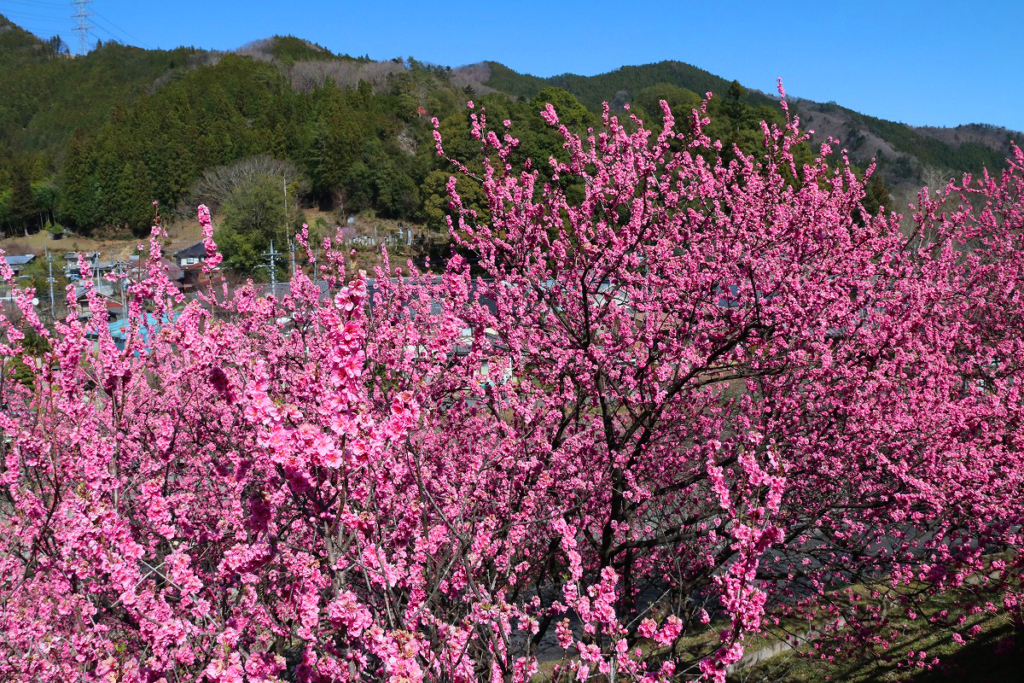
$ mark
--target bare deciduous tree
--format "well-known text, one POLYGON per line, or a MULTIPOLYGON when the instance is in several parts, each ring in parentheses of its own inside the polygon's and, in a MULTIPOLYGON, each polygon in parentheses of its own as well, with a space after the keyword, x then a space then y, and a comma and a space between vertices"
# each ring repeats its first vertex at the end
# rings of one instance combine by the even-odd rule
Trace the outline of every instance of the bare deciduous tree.
POLYGON ((182 211, 191 213, 197 204, 205 202, 213 211, 217 210, 229 194, 236 188, 258 177, 265 176, 282 179, 283 186, 287 187, 291 199, 307 194, 309 190, 309 181, 295 163, 276 159, 268 155, 257 155, 244 158, 231 164, 214 167, 206 171, 203 175, 191 188, 182 206, 182 211))

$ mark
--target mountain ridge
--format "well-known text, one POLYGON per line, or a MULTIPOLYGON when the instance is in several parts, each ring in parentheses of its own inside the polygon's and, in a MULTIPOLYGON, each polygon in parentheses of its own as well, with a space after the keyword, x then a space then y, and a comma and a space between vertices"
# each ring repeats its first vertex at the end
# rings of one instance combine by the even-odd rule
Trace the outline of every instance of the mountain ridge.
MULTIPOLYGON (((339 53, 295 36, 272 36, 224 52, 184 46, 171 50, 149 50, 113 43, 102 44, 84 56, 71 57, 58 38, 43 41, 0 15, 0 221, 6 229, 61 220, 77 227, 110 224, 142 229, 154 195, 163 204, 178 205, 203 174, 264 153, 296 163, 307 179, 306 201, 344 214, 369 209, 388 217, 443 225, 443 170, 433 153, 430 117, 437 116, 457 153, 473 155, 472 146, 454 142, 468 135, 465 101, 482 98, 499 113, 525 126, 524 150, 544 159, 562 148, 537 114, 547 101, 555 104, 582 130, 596 122, 604 101, 617 113, 626 108, 653 122, 660 120, 658 100, 666 98, 677 112, 694 107, 711 90, 712 136, 750 151, 759 143, 759 121, 781 122, 778 98, 677 60, 625 66, 593 77, 567 73, 544 78, 520 72, 498 62, 486 61, 454 68, 428 64, 409 58, 378 61, 339 53)), ((817 144, 829 137, 841 140, 860 169, 878 161, 879 196, 889 208, 906 205, 922 184, 939 185, 955 174, 1003 168, 1012 141, 1024 135, 986 124, 965 124, 955 128, 915 127, 870 116, 836 104, 790 97, 791 109, 817 144)))
MULTIPOLYGON (((979 172, 981 167, 998 168, 1010 152, 1010 141, 1024 141, 1024 133, 986 123, 965 123, 954 127, 914 126, 864 114, 835 103, 789 96, 793 112, 802 115, 803 129, 813 132, 812 141, 818 145, 830 137, 849 144, 852 159, 864 167, 877 160, 886 181, 895 188, 916 192, 920 182, 928 184, 948 173, 979 172)), ((592 110, 606 100, 614 109, 629 101, 629 90, 622 85, 625 78, 633 83, 633 91, 662 83, 684 87, 700 95, 712 91, 717 97, 725 94, 732 82, 698 67, 674 60, 666 60, 643 65, 627 66, 592 76, 565 74, 549 77, 521 74, 498 62, 485 61, 457 68, 455 72, 465 74, 464 81, 487 89, 527 97, 546 87, 563 87, 592 110), (604 82, 603 98, 584 91, 583 85, 604 82), (646 69, 645 78, 635 77, 646 69)), ((778 97, 744 86, 744 99, 751 104, 761 106, 778 106, 778 97)))

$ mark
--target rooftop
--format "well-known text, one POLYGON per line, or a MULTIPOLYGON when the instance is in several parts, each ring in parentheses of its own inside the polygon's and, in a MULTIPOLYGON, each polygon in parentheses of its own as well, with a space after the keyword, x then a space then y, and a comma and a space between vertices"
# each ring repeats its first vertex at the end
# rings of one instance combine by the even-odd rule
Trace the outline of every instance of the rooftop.
POLYGON ((201 242, 200 242, 179 251, 174 254, 174 258, 206 258, 207 254, 205 245, 201 242))

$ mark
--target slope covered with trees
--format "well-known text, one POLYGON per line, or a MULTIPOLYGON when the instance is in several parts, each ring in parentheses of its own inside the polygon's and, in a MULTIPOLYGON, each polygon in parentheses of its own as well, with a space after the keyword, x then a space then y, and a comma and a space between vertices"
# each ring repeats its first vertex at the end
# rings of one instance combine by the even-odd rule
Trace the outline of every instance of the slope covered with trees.
MULTIPOLYGON (((468 159, 474 154, 467 101, 472 100, 495 121, 513 120, 519 161, 529 157, 546 169, 548 158, 564 155, 561 139, 545 126, 539 112, 550 102, 573 131, 582 133, 596 122, 604 101, 625 120, 625 109, 651 124, 662 118, 659 100, 666 100, 679 116, 700 105, 704 93, 712 91, 710 136, 723 141, 722 157, 733 158, 734 145, 751 152, 762 140, 761 121, 781 122, 778 100, 679 61, 631 67, 592 77, 568 74, 545 79, 518 73, 495 62, 454 70, 407 58, 381 62, 340 54, 296 37, 279 37, 253 42, 229 54, 193 49, 145 50, 112 43, 100 45, 84 57, 71 58, 58 40, 42 41, 0 17, 0 225, 7 234, 36 231, 54 222, 82 232, 145 233, 151 221, 153 200, 173 210, 200 202, 197 186, 209 174, 229 177, 227 170, 262 156, 289 163, 299 174, 278 185, 287 207, 314 206, 346 215, 370 210, 380 217, 417 222, 443 233, 448 202, 444 189, 450 172, 435 158, 429 121, 436 116, 452 146, 468 159)), ((1001 167, 1005 150, 990 138, 955 143, 933 134, 835 107, 826 116, 823 105, 802 102, 797 109, 823 121, 828 133, 849 140, 855 163, 862 169, 879 157, 882 172, 871 182, 869 206, 892 205, 886 186, 910 186, 930 167, 940 173, 1001 167)), ((464 178, 459 185, 467 199, 480 192, 464 178)), ((274 183, 260 181, 261 192, 267 194, 274 183)), ((808 146, 796 151, 801 160, 809 158, 808 146)))
MULTIPOLYGON (((979 174, 983 168, 1002 169, 1011 151, 1012 140, 1023 138, 1020 134, 984 124, 972 124, 955 129, 919 128, 862 114, 836 104, 797 100, 790 103, 794 112, 803 114, 805 126, 816 131, 811 140, 817 145, 831 136, 843 141, 855 162, 864 168, 876 160, 880 174, 890 188, 915 192, 920 183, 943 184, 951 176, 964 172, 979 174), (986 135, 977 135, 977 129, 983 129, 986 135), (949 133, 962 130, 964 134, 949 133)), ((544 88, 554 86, 567 90, 593 111, 598 111, 604 101, 618 107, 639 100, 646 89, 665 90, 673 86, 701 94, 711 91, 720 97, 739 85, 693 66, 675 60, 639 66, 626 66, 611 72, 590 77, 571 74, 543 78, 519 73, 497 62, 487 62, 460 70, 467 81, 481 89, 493 89, 529 98, 544 88)), ((747 105, 778 111, 776 99, 759 91, 742 89, 742 98, 747 105)))
MULTIPOLYGON (((611 72, 590 77, 573 74, 564 74, 547 78, 542 78, 518 73, 506 66, 496 62, 485 62, 491 76, 481 83, 488 87, 517 96, 532 97, 543 88, 553 86, 562 88, 571 93, 590 109, 599 110, 603 102, 614 102, 620 93, 624 93, 627 103, 638 92, 647 87, 666 84, 674 85, 702 94, 709 92, 724 94, 730 86, 730 81, 694 66, 676 61, 665 61, 641 66, 626 66, 611 72)), ((744 98, 750 105, 776 104, 774 99, 759 91, 745 91, 744 98)))
MULTIPOLYGON (((153 52, 108 43, 75 60, 12 26, 3 47, 6 64, 0 96, 0 111, 5 112, 0 149, 0 221, 8 232, 39 229, 51 219, 83 231, 105 229, 147 231, 154 201, 173 208, 189 198, 189 191, 206 174, 260 155, 293 162, 304 174, 291 198, 348 213, 370 210, 391 218, 427 220, 428 200, 444 190, 428 175, 436 169, 428 112, 445 120, 447 129, 461 128, 468 136, 467 94, 449 83, 450 70, 425 65, 411 59, 380 63, 338 55, 295 38, 279 38, 246 45, 234 55, 195 51, 153 52)), ((493 95, 496 105, 525 123, 530 105, 493 95)), ((542 158, 559 151, 557 143, 550 149, 526 146, 542 158)), ((540 122, 536 108, 531 119, 540 122)))

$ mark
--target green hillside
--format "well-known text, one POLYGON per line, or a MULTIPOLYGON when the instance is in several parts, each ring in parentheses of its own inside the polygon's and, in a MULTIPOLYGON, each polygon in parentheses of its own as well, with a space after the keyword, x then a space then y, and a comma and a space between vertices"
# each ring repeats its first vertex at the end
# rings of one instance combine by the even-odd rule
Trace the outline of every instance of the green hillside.
MULTIPOLYGON (((902 186, 907 192, 919 188, 927 175, 955 174, 965 172, 980 173, 983 168, 1002 169, 1010 150, 1011 132, 989 126, 966 126, 961 128, 986 128, 988 133, 978 139, 955 142, 938 129, 916 129, 907 125, 859 113, 834 103, 823 104, 794 100, 791 111, 812 113, 820 120, 822 115, 831 114, 839 128, 822 133, 814 138, 819 143, 831 134, 843 140, 855 162, 864 167, 877 160, 880 174, 890 186, 902 186)), ((480 84, 519 97, 532 97, 544 88, 557 87, 567 90, 589 109, 598 112, 606 101, 616 110, 624 105, 652 99, 653 94, 678 93, 682 89, 699 97, 710 91, 720 100, 739 85, 694 66, 675 60, 638 66, 625 66, 608 73, 591 76, 566 74, 545 78, 519 73, 497 62, 485 62, 490 75, 480 84)), ((779 111, 777 100, 757 90, 742 89, 742 100, 764 118, 770 118, 779 111)), ((712 121, 721 110, 713 99, 712 121)), ((648 106, 641 110, 649 115, 652 107, 648 106)))
POLYGON ((184 67, 198 54, 193 48, 180 48, 172 51, 148 50, 109 43, 81 58, 73 58, 59 50, 59 44, 39 40, 0 17, 0 144, 17 152, 45 152, 67 139, 76 127, 86 129, 101 125, 116 104, 125 104, 140 96, 161 77, 184 67))
MULTIPOLYGON (((704 93, 712 90, 709 135, 724 142, 722 154, 728 162, 737 147, 748 152, 760 149, 760 121, 782 122, 781 111, 775 99, 679 61, 627 67, 592 77, 567 74, 547 79, 519 73, 494 61, 457 71, 408 58, 380 62, 341 54, 297 37, 280 36, 253 42, 227 54, 192 48, 148 50, 107 42, 81 57, 71 57, 58 39, 42 41, 0 16, 0 226, 6 234, 37 231, 54 222, 82 232, 144 233, 151 223, 154 199, 167 211, 190 214, 198 201, 238 207, 242 196, 279 207, 283 191, 293 220, 302 206, 337 212, 338 218, 360 212, 417 223, 444 234, 447 205, 445 186, 452 168, 435 154, 431 118, 438 117, 448 152, 465 161, 479 160, 479 143, 471 139, 467 98, 487 107, 491 122, 510 119, 521 145, 513 161, 544 161, 564 154, 561 139, 538 115, 548 102, 556 106, 562 121, 578 132, 596 124, 603 101, 619 111, 627 103, 644 121, 660 120, 660 99, 682 112, 698 105, 704 93)), ((864 168, 874 155, 883 159, 882 174, 890 185, 915 183, 927 166, 962 171, 1001 166, 1007 137, 983 127, 964 129, 965 138, 888 122, 833 105, 794 103, 850 141, 856 163, 864 168)), ((885 187, 876 179, 868 203, 892 205, 885 187)), ((463 197, 480 202, 479 188, 459 185, 463 197)), ((797 150, 803 159, 810 159, 810 146, 797 150)))
POLYGON ((966 142, 957 146, 951 145, 919 132, 905 125, 862 114, 843 108, 850 117, 861 126, 892 143, 895 148, 916 158, 923 164, 945 168, 980 173, 983 168, 1000 168, 1004 166, 1008 149, 1005 147, 998 149, 974 142, 966 142))
MULTIPOLYGON (((664 61, 658 63, 636 66, 626 66, 607 73, 589 77, 572 74, 566 74, 545 78, 519 74, 498 62, 486 62, 491 70, 491 77, 484 84, 497 90, 517 96, 532 97, 544 87, 557 87, 567 90, 589 109, 599 112, 604 102, 613 102, 624 93, 626 102, 632 102, 635 94, 646 88, 666 84, 677 86, 702 95, 707 92, 725 94, 732 84, 727 80, 694 66, 676 61, 664 61)), ((775 100, 755 90, 746 90, 744 100, 753 106, 774 105, 775 100)))

